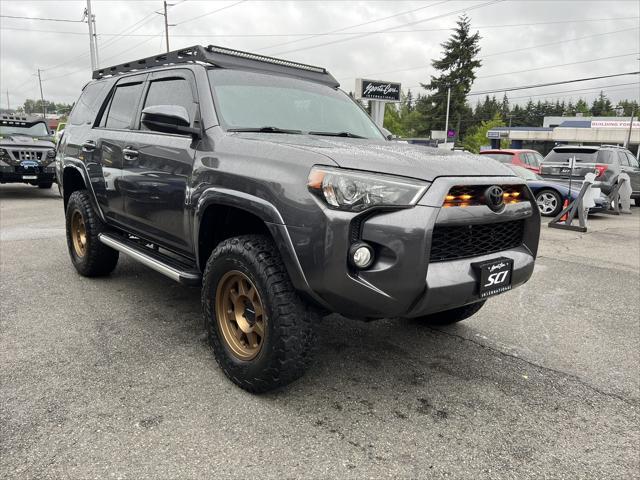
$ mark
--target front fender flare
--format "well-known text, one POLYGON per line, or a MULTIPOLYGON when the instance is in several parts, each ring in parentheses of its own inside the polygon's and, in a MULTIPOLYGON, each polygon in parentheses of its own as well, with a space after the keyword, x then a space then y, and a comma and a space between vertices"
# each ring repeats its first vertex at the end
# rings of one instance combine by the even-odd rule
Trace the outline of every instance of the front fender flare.
POLYGON ((238 208, 256 216, 264 222, 271 234, 279 251, 294 287, 321 306, 327 308, 326 304, 310 287, 300 264, 287 228, 282 217, 276 207, 268 201, 254 195, 224 188, 213 187, 207 189, 200 195, 195 208, 193 230, 193 241, 195 249, 195 255, 199 270, 204 271, 204 265, 200 265, 199 239, 201 222, 207 207, 214 205, 221 205, 238 208))

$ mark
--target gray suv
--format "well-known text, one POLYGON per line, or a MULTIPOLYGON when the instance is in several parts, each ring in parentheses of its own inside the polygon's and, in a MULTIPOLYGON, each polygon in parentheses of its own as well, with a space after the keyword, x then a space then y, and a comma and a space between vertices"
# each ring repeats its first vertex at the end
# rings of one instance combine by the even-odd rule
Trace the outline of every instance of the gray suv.
POLYGON ((65 207, 68 248, 72 263, 80 274, 89 277, 112 273, 121 252, 182 284, 201 286, 205 328, 217 362, 231 380, 250 392, 264 392, 300 378, 312 357, 315 324, 330 311, 365 320, 396 316, 419 318, 436 324, 460 321, 477 312, 489 297, 525 283, 532 274, 538 245, 540 218, 533 196, 524 182, 505 166, 482 158, 390 141, 356 102, 338 88, 338 82, 323 68, 212 46, 198 46, 96 71, 73 109, 59 148, 58 165, 65 207))
POLYGON ((625 148, 613 145, 587 146, 564 145, 554 147, 544 159, 540 167, 540 174, 546 179, 567 182, 571 179, 581 182, 587 173, 596 173, 596 185, 606 194, 610 194, 618 179, 619 174, 623 172, 629 175, 632 191, 632 196, 635 200, 636 204, 640 206, 640 167, 638 161, 632 153, 625 148), (571 158, 575 158, 573 172, 569 167, 571 158))

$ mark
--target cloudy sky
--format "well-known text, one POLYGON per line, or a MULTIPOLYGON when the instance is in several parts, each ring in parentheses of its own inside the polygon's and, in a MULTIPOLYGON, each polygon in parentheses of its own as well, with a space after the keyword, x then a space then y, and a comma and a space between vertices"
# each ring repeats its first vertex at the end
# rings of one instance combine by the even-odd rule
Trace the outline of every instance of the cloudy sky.
MULTIPOLYGON (((458 15, 466 12, 481 35, 481 56, 483 64, 473 88, 475 92, 635 71, 640 70, 640 0, 457 0, 317 1, 245 0, 170 0, 169 12, 171 49, 197 44, 215 44, 277 56, 327 67, 341 83, 344 90, 353 90, 356 76, 397 81, 416 92, 433 71, 429 61, 441 54, 440 44, 448 37, 458 15)), ((45 99, 70 103, 75 101, 83 84, 90 78, 90 61, 86 23, 80 23, 86 0, 0 0, 0 106, 7 107, 7 89, 11 106, 22 104, 26 98, 39 98, 36 70, 41 68, 45 99), (40 20, 8 17, 39 17, 66 21, 40 20)), ((92 0, 92 7, 97 23, 100 66, 107 66, 155 54, 165 50, 161 0, 132 1, 92 0)), ((508 94, 514 103, 542 99, 593 99, 600 88, 613 100, 640 98, 640 76, 634 75, 518 91, 508 94)))

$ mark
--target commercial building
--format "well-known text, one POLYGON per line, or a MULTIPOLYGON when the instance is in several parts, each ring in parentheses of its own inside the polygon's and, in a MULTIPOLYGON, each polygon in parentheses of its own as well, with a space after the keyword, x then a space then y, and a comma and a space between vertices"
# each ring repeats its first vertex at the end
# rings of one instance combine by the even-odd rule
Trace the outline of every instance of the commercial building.
POLYGON ((542 127, 497 127, 489 130, 486 137, 490 140, 491 148, 499 148, 501 139, 509 139, 510 148, 523 148, 534 149, 543 154, 548 153, 555 145, 562 144, 593 145, 609 144, 622 145, 628 140, 628 147, 632 152, 637 153, 640 145, 640 122, 636 117, 630 129, 630 117, 560 117, 553 116, 544 118, 542 127))

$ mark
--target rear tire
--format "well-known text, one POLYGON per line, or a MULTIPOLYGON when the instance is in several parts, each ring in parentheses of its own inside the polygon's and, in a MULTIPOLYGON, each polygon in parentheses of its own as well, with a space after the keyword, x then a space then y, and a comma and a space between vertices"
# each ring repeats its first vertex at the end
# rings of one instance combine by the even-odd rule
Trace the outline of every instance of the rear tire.
POLYGON ((262 393, 284 386, 301 377, 311 362, 315 338, 314 326, 319 319, 318 313, 303 302, 291 283, 276 246, 268 237, 261 235, 246 235, 225 240, 214 249, 207 263, 203 278, 202 303, 209 341, 218 364, 229 379, 243 389, 253 393, 262 393))
POLYGON ((636 207, 640 207, 640 198, 636 198, 634 199, 635 205, 636 207))
POLYGON ((79 274, 88 277, 104 276, 112 272, 116 267, 119 256, 119 252, 99 242, 99 235, 107 228, 96 214, 91 202, 89 193, 85 190, 80 190, 72 193, 69 199, 66 211, 66 231, 68 250, 73 264, 79 274))
POLYGON ((462 321, 472 316, 482 308, 486 302, 486 300, 482 300, 482 301, 456 308, 417 318, 420 321, 432 325, 448 325, 462 321))
POLYGON ((547 189, 539 191, 536 195, 536 203, 542 216, 550 217, 554 217, 563 209, 563 200, 560 194, 554 190, 547 189))
POLYGON ((41 189, 49 189, 51 188, 53 183, 52 182, 48 182, 46 183, 42 183, 38 184, 38 187, 41 189))

